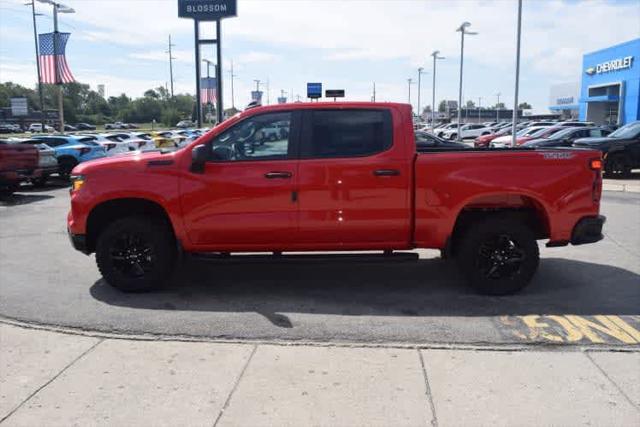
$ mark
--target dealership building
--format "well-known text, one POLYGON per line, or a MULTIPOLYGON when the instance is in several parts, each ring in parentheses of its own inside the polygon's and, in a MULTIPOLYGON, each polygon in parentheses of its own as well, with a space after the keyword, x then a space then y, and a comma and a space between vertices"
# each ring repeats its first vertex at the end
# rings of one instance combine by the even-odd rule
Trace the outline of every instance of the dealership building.
POLYGON ((633 121, 640 120, 640 62, 640 38, 586 54, 582 58, 581 82, 571 82, 552 86, 550 90, 550 104, 549 108, 552 112, 561 114, 562 118, 591 121, 597 124, 613 124, 622 125, 633 121))

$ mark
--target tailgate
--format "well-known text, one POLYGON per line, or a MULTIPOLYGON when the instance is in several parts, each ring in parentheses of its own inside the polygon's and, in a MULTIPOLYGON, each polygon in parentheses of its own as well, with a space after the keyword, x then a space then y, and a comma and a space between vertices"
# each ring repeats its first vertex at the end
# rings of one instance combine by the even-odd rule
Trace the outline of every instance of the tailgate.
POLYGON ((39 154, 36 146, 28 144, 2 144, 0 147, 0 170, 4 171, 31 170, 37 168, 39 159, 39 154))

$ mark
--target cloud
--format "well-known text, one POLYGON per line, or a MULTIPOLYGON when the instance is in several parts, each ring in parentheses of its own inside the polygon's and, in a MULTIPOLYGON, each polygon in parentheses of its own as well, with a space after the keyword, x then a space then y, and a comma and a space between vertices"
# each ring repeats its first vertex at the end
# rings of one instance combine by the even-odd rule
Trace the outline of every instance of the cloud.
MULTIPOLYGON (((149 61, 155 61, 168 62, 168 53, 160 49, 157 50, 143 51, 139 52, 135 52, 128 54, 129 58, 142 60, 149 61)), ((190 63, 191 65, 194 61, 194 50, 172 50, 172 55, 174 58, 174 62, 190 63)))

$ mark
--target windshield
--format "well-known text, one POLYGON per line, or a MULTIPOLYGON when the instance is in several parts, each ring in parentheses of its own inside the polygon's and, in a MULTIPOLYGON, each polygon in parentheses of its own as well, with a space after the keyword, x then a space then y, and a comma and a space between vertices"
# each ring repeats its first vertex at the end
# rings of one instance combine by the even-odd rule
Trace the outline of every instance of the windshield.
POLYGON ((609 138, 632 138, 640 134, 640 120, 626 125, 618 129, 609 135, 609 138))
POLYGON ((554 133, 552 137, 549 139, 562 139, 567 136, 572 134, 576 129, 576 128, 569 127, 567 128, 560 128, 560 130, 555 132, 554 133))
POLYGON ((549 137, 549 136, 554 134, 561 130, 563 130, 563 128, 543 128, 530 135, 533 137, 549 137))

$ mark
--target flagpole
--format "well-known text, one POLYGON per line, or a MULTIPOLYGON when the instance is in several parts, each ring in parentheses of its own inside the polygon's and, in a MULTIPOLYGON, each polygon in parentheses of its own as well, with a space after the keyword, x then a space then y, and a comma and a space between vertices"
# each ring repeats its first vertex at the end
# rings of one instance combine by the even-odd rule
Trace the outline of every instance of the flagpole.
POLYGON ((58 5, 54 3, 53 5, 54 23, 54 65, 56 84, 58 87, 58 100, 59 122, 60 126, 59 131, 60 133, 64 133, 64 119, 63 100, 63 96, 62 85, 59 73, 58 60, 57 56, 59 55, 58 44, 58 9, 58 5))
POLYGON ((39 57, 39 51, 37 31, 36 23, 35 0, 31 0, 33 23, 34 37, 36 57, 36 61, 38 81, 38 87, 40 103, 41 111, 41 131, 44 132, 45 126, 45 111, 43 90, 42 86, 41 71, 39 57))

